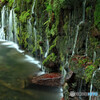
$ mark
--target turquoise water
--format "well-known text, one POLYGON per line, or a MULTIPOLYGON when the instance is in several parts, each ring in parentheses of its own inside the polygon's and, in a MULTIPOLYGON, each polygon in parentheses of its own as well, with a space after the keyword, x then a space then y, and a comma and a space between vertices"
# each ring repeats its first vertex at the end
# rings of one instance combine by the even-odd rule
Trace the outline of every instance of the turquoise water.
POLYGON ((62 96, 62 93, 61 88, 55 88, 39 86, 34 85, 30 87, 31 86, 28 86, 26 87, 25 83, 28 84, 26 81, 28 77, 30 77, 34 75, 39 72, 40 72, 40 68, 35 64, 30 62, 27 60, 26 61, 26 57, 24 53, 21 53, 17 50, 9 45, 4 45, 2 44, 6 42, 4 41, 0 41, 0 100, 61 100, 62 96))

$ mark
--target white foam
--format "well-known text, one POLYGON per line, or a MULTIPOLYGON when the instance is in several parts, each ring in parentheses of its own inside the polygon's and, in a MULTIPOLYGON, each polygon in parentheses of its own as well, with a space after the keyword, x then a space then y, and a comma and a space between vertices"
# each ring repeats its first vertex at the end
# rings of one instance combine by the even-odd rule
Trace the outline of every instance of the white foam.
POLYGON ((9 48, 15 48, 18 52, 23 53, 24 51, 19 49, 19 47, 16 43, 9 41, 4 41, 6 42, 2 43, 2 45, 5 45, 9 48))
POLYGON ((41 68, 41 64, 40 61, 39 61, 32 57, 28 55, 25 55, 26 59, 25 60, 31 63, 35 64, 40 68, 41 68))

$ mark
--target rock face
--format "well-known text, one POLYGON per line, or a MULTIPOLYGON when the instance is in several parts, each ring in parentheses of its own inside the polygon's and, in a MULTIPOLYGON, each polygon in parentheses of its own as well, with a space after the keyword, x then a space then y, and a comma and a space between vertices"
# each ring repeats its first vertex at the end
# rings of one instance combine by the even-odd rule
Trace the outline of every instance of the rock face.
POLYGON ((30 79, 30 84, 34 84, 46 86, 61 86, 62 84, 62 80, 61 82, 62 78, 62 75, 59 73, 48 73, 50 74, 46 74, 38 76, 32 77, 31 81, 30 79))

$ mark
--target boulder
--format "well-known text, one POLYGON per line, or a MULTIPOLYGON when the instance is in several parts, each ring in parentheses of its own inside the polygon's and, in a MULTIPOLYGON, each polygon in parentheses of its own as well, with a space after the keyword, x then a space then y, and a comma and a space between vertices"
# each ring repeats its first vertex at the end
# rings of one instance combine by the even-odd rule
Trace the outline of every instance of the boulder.
POLYGON ((47 86, 61 86, 63 84, 62 81, 62 75, 59 73, 48 73, 50 74, 39 75, 41 76, 36 76, 32 77, 32 78, 30 81, 31 86, 33 84, 47 86))

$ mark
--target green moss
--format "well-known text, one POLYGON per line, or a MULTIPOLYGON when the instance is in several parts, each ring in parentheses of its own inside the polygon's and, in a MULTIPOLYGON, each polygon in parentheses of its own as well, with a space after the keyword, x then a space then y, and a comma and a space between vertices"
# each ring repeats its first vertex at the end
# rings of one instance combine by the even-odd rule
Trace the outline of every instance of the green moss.
POLYGON ((68 23, 69 22, 66 22, 63 27, 65 33, 67 33, 68 23))
POLYGON ((95 66, 94 65, 90 65, 86 67, 84 75, 85 75, 85 78, 86 82, 87 82, 91 81, 93 72, 94 72, 95 68, 95 66))
POLYGON ((86 8, 86 13, 89 14, 90 14, 92 7, 90 6, 86 8))
POLYGON ((55 62, 56 58, 57 58, 54 53, 52 53, 43 61, 43 65, 48 64, 50 61, 55 62))
POLYGON ((27 22, 27 20, 30 15, 29 11, 30 13, 30 10, 26 11, 23 11, 20 16, 19 19, 22 23, 27 22))
POLYGON ((31 0, 25 0, 26 3, 31 3, 31 0))
POLYGON ((57 41, 59 37, 56 37, 52 43, 52 44, 49 49, 50 53, 52 49, 57 45, 57 41))
POLYGON ((90 49, 92 47, 93 50, 97 49, 96 48, 99 44, 99 40, 98 39, 94 37, 90 37, 89 41, 90 39, 90 49))
POLYGON ((8 6, 11 7, 12 7, 12 6, 14 2, 14 0, 7 0, 8 2, 8 6))
POLYGON ((100 31, 100 0, 97 0, 97 1, 94 14, 94 26, 95 24, 96 28, 97 26, 100 31))
POLYGON ((4 2, 6 0, 1 0, 1 2, 4 2))

